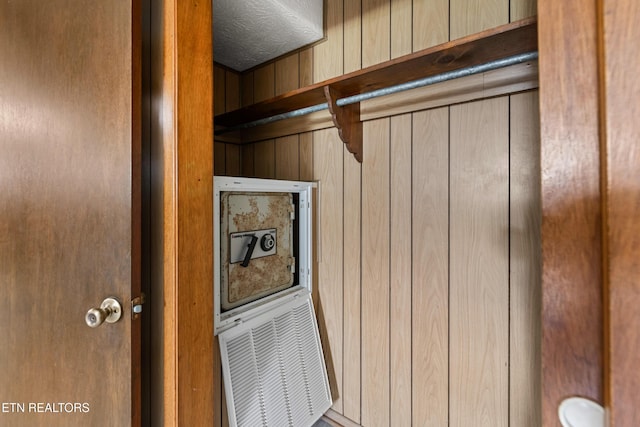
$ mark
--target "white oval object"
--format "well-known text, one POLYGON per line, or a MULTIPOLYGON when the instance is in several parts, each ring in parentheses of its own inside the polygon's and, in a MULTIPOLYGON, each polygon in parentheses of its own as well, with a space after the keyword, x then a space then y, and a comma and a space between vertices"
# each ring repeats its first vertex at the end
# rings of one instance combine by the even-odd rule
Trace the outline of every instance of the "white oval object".
POLYGON ((564 400, 560 405, 558 411, 559 418, 563 427, 605 427, 605 415, 604 408, 597 403, 587 399, 579 397, 572 397, 564 400))

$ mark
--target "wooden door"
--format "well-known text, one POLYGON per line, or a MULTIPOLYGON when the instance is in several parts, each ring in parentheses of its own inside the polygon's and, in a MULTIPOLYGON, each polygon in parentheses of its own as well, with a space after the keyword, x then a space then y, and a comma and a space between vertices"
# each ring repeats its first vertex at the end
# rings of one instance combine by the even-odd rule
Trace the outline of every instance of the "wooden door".
POLYGON ((95 2, 76 0, 1 0, 0 5, 0 209, 0 287, 2 306, 0 313, 0 425, 57 426, 124 426, 139 423, 139 320, 131 320, 131 301, 140 286, 140 123, 138 11, 136 1, 114 0, 95 2), (122 303, 123 316, 117 323, 91 328, 85 324, 85 313, 111 295, 122 303))

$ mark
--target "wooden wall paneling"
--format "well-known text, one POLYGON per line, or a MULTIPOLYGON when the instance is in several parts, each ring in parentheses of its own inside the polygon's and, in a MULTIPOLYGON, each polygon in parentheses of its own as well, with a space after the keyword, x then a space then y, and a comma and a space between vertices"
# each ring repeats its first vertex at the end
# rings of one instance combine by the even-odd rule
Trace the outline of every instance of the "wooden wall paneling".
MULTIPOLYGON (((254 173, 256 177, 263 178, 275 178, 275 140, 268 140, 254 144, 254 173)), ((275 63, 270 63, 254 70, 254 103, 275 96, 275 63)))
POLYGON ((241 145, 241 175, 247 177, 255 177, 255 164, 254 160, 255 148, 255 144, 241 145))
POLYGON ((343 30, 344 46, 344 68, 343 73, 347 73, 358 70, 362 68, 362 46, 363 42, 362 35, 362 6, 360 1, 347 1, 344 4, 344 26, 343 30))
POLYGON ((225 174, 229 176, 241 176, 241 146, 234 144, 226 144, 225 151, 226 156, 225 165, 225 174))
POLYGON ((449 324, 449 174, 449 107, 437 109, 412 114, 412 228, 413 232, 411 256, 412 266, 412 292, 410 309, 412 313, 412 423, 417 426, 438 427, 449 425, 448 410, 449 376, 448 372, 449 324))
MULTIPOLYGON (((245 72, 240 75, 240 99, 242 107, 252 104, 254 101, 254 74, 252 70, 248 72, 245 72)), ((240 176, 251 177, 255 176, 254 165, 254 144, 248 144, 240 146, 240 176)))
MULTIPOLYGON (((214 65, 214 114, 220 114, 226 112, 226 86, 225 69, 218 65, 214 65)), ((217 175, 224 175, 225 171, 225 144, 221 142, 214 142, 214 155, 215 159, 214 164, 214 173, 217 175)))
POLYGON ((413 5, 412 0, 391 0, 391 8, 390 12, 391 16, 390 28, 391 38, 391 50, 390 55, 392 59, 407 54, 412 53, 413 35, 412 9, 413 5))
POLYGON ((241 95, 241 105, 242 107, 250 105, 255 102, 254 97, 254 71, 249 71, 241 74, 240 81, 241 95))
POLYGON ((217 115, 226 112, 226 84, 225 69, 218 65, 214 65, 214 113, 217 115))
POLYGON ((343 74, 343 0, 325 0, 325 16, 326 40, 318 44, 313 47, 313 76, 314 82, 320 82, 343 74))
MULTIPOLYGON (((344 317, 343 379, 343 404, 342 415, 356 422, 360 422, 361 404, 361 299, 361 164, 353 160, 353 156, 345 150, 344 155, 343 183, 344 199, 343 219, 344 225, 344 255, 343 259, 344 317)), ((344 48, 343 57, 345 73, 357 70, 362 67, 362 23, 361 2, 344 1, 343 37, 344 48)), ((337 132, 336 128, 330 131, 337 132)))
POLYGON ((299 57, 298 53, 294 53, 278 60, 275 63, 275 95, 277 95, 299 88, 299 57))
POLYGON ((603 378, 602 261, 599 131, 598 97, 597 24, 595 6, 591 0, 577 0, 562 2, 538 0, 538 26, 540 81, 540 92, 542 212, 542 294, 543 304, 542 333, 542 426, 554 426, 558 424, 557 410, 561 400, 568 396, 577 395, 603 402, 603 378), (558 49, 558 40, 563 40, 563 49, 558 49))
POLYGON ((540 193, 540 140, 539 136, 538 95, 537 91, 510 96, 510 293, 510 313, 509 408, 510 426, 536 427, 541 425, 540 401, 541 306, 540 193))
MULTIPOLYGON (((241 88, 240 75, 237 73, 226 69, 225 74, 225 111, 232 111, 237 109, 241 107, 241 88)), ((216 109, 215 114, 220 114, 216 109)))
MULTIPOLYGON (((299 179, 299 135, 290 135, 282 138, 275 139, 275 178, 280 179, 284 179, 295 180, 299 179)), ((299 56, 297 52, 275 62, 275 94, 277 95, 295 89, 299 87, 299 56)))
MULTIPOLYGON (((343 388, 343 247, 343 146, 335 129, 331 128, 312 132, 313 179, 320 181, 320 212, 319 225, 320 251, 317 269, 317 284, 319 299, 319 323, 334 403, 332 409, 341 415, 343 410, 342 392, 343 388)), ((343 28, 344 7, 343 0, 325 0, 325 17, 326 39, 312 48, 313 81, 317 82, 341 75, 344 71, 343 28)))
POLYGON ((508 97, 459 105, 451 107, 450 238, 450 421, 453 426, 488 426, 495 427, 508 426, 509 297, 509 182, 508 97))
POLYGON ((320 214, 319 223, 321 252, 319 256, 318 271, 318 286, 319 303, 317 308, 319 315, 319 323, 334 403, 333 409, 342 414, 343 338, 343 224, 342 218, 343 208, 343 145, 334 129, 314 132, 314 178, 320 181, 320 214))
POLYGON ((275 179, 295 180, 299 180, 299 138, 297 134, 285 137, 275 139, 275 179))
POLYGON ((509 22, 509 3, 505 0, 450 0, 450 40, 452 40, 487 29, 495 27, 509 22))
POLYGON ((270 63, 254 70, 254 83, 253 102, 258 102, 275 96, 275 63, 270 63))
POLYGON ((640 376, 637 368, 640 363, 640 340, 638 333, 640 322, 640 181, 637 174, 640 169, 640 150, 637 143, 640 130, 637 118, 640 111, 638 106, 637 95, 640 85, 634 73, 640 66, 634 43, 640 35, 640 29, 637 24, 640 14, 637 2, 604 0, 601 5, 603 31, 602 38, 605 60, 603 73, 604 97, 600 104, 606 103, 604 118, 604 150, 600 158, 606 162, 607 177, 604 183, 606 190, 606 226, 608 277, 605 289, 605 348, 609 352, 605 358, 605 402, 612 426, 640 426, 640 414, 637 410, 638 392, 640 388, 640 376))
MULTIPOLYGON (((254 99, 253 95, 254 89, 254 75, 253 71, 248 71, 240 74, 240 102, 243 107, 254 103, 254 99)), ((242 176, 255 177, 254 150, 253 144, 241 145, 240 152, 241 172, 242 176)))
POLYGON ((300 180, 307 181, 311 181, 314 179, 313 166, 314 161, 313 158, 313 133, 309 132, 299 135, 299 174, 300 180))
MULTIPOLYGON (((367 141, 364 155, 365 163, 362 167, 362 229, 361 340, 361 419, 362 425, 384 425, 391 422, 390 403, 390 360, 389 277, 390 271, 389 242, 389 190, 390 122, 388 118, 363 124, 363 140, 367 141)), ((362 68, 390 59, 390 0, 363 0, 362 5, 362 68)))
POLYGON ((532 16, 536 15, 537 0, 510 0, 510 22, 516 21, 522 19, 532 16))
POLYGON ((308 48, 299 52, 299 83, 300 87, 304 87, 313 84, 313 48, 308 48))
POLYGON ((363 133, 366 144, 362 166, 362 353, 362 407, 361 424, 366 425, 385 425, 390 423, 389 393, 390 381, 389 346, 389 278, 390 250, 389 229, 390 225, 389 150, 389 139, 390 129, 389 118, 364 123, 363 133))
POLYGON ((221 142, 214 142, 214 171, 215 175, 224 175, 226 171, 226 144, 221 142))
POLYGON ((412 115, 391 117, 390 163, 390 246, 392 248, 390 272, 390 420, 394 426, 412 426, 412 367, 412 312, 410 308, 412 304, 412 189, 412 115))
POLYGON ((267 179, 271 178, 275 178, 275 167, 276 169, 275 160, 276 156, 275 149, 275 140, 267 140, 269 141, 264 141, 253 144, 254 154, 254 175, 259 178, 263 178, 267 179))
POLYGON ((449 41, 449 0, 431 0, 429 1, 413 1, 413 26, 412 24, 413 40, 412 47, 414 52, 449 41))
POLYGON ((391 40, 390 29, 390 0, 362 0, 362 38, 365 42, 362 47, 362 66, 367 67, 390 59, 390 46, 391 40))
POLYGON ((345 148, 344 157, 344 217, 344 255, 343 259, 344 283, 344 340, 343 359, 343 415, 356 422, 360 422, 361 401, 361 258, 361 163, 355 161, 352 156, 345 148))

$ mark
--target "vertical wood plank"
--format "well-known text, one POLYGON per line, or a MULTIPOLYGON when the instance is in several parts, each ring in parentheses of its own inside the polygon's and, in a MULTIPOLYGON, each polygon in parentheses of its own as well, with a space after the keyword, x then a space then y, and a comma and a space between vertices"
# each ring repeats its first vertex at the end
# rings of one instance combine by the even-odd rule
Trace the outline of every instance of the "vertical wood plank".
POLYGON ((241 104, 243 107, 254 103, 254 72, 246 72, 241 75, 241 104))
POLYGON ((299 134, 299 175, 301 180, 306 181, 310 181, 314 179, 313 166, 313 133, 309 132, 307 133, 299 134))
POLYGON ((224 175, 226 171, 225 172, 226 159, 225 144, 220 142, 214 142, 214 173, 217 175, 224 175))
MULTIPOLYGON (((298 135, 292 135, 275 139, 275 177, 278 179, 284 179, 295 180, 299 179, 299 158, 298 135)), ((275 94, 277 95, 295 89, 299 87, 299 55, 296 53, 285 57, 275 62, 275 94)))
POLYGON ((449 40, 449 0, 432 0, 428 1, 420 0, 413 0, 413 23, 412 27, 413 37, 413 52, 445 42, 449 40))
POLYGON ((343 74, 343 0, 325 0, 325 4, 326 10, 325 14, 326 40, 313 47, 313 76, 314 82, 319 82, 343 74))
POLYGON ((343 223, 342 217, 343 207, 343 145, 333 128, 314 132, 314 178, 320 181, 320 240, 321 251, 318 267, 318 287, 319 303, 317 308, 319 315, 319 325, 323 339, 323 347, 334 401, 333 410, 342 413, 343 341, 343 223))
MULTIPOLYGON (((225 111, 232 111, 240 108, 241 104, 241 94, 240 75, 232 71, 226 70, 225 77, 226 84, 225 87, 225 95, 226 104, 225 111)), ((220 114, 217 111, 216 114, 220 114)))
MULTIPOLYGON (((268 179, 269 178, 275 178, 275 140, 268 140, 253 144, 254 146, 254 173, 256 177, 268 179)), ((275 63, 270 63, 254 70, 254 102, 258 102, 275 96, 275 63)))
POLYGON ((224 68, 218 66, 214 66, 214 114, 221 114, 226 112, 226 83, 225 72, 224 68))
POLYGON ((275 140, 267 140, 269 141, 264 141, 253 144, 254 148, 254 173, 256 177, 268 179, 271 178, 275 178, 275 140))
POLYGON ((390 423, 389 394, 390 376, 389 353, 389 265, 390 261, 389 242, 389 202, 389 136, 390 126, 388 117, 364 123, 363 138, 367 143, 362 166, 362 414, 361 419, 363 425, 385 425, 390 423))
POLYGON ((277 138, 275 141, 275 179, 295 180, 299 180, 299 154, 298 135, 285 136, 287 137, 277 138))
POLYGON ((300 51, 299 56, 299 83, 300 87, 304 87, 313 84, 313 48, 310 48, 300 51))
POLYGON ((362 0, 362 38, 365 42, 362 47, 362 66, 367 67, 384 61, 390 59, 390 45, 391 41, 390 30, 390 0, 362 0))
POLYGON ((362 67, 362 24, 361 1, 346 1, 344 4, 344 30, 343 34, 344 40, 344 73, 347 73, 358 70, 362 67))
POLYGON ((610 426, 631 426, 640 425, 640 414, 637 410, 638 394, 640 387, 640 376, 637 371, 640 361, 640 339, 637 333, 640 327, 640 181, 640 149, 638 145, 640 126, 637 119, 640 112, 637 96, 640 85, 634 72, 640 67, 640 63, 635 46, 640 33, 640 9, 637 2, 628 0, 615 2, 607 0, 602 2, 604 55, 606 60, 603 81, 606 97, 600 101, 606 103, 605 130, 606 139, 601 159, 606 158, 607 175, 606 180, 606 228, 608 271, 608 279, 605 289, 605 317, 605 349, 609 350, 605 360, 605 402, 610 415, 610 426))
MULTIPOLYGON (((360 422, 361 404, 361 366, 360 362, 361 350, 361 306, 360 302, 361 292, 361 166, 345 148, 344 157, 343 181, 344 201, 343 221, 344 225, 344 255, 343 259, 344 281, 344 315, 343 384, 343 415, 356 422, 360 422)), ((362 68, 362 24, 361 1, 344 1, 344 27, 343 31, 344 43, 344 74, 362 68)))
POLYGON ((413 228, 412 251, 412 299, 410 308, 412 312, 412 421, 414 426, 439 427, 448 425, 448 407, 449 377, 448 373, 449 323, 448 319, 449 303, 449 216, 449 108, 445 107, 413 114, 412 218, 413 228))
POLYGON ((299 86, 299 57, 298 53, 294 53, 276 61, 275 64, 275 96, 298 88, 299 86))
POLYGON ((495 27, 509 22, 509 3, 504 0, 450 0, 450 40, 452 40, 487 29, 495 27))
POLYGON ((248 177, 252 177, 256 176, 255 171, 254 157, 255 147, 254 149, 255 144, 250 144, 246 145, 241 145, 241 172, 242 176, 248 177))
POLYGON ((271 63, 254 70, 254 102, 258 102, 275 96, 275 67, 274 63, 271 63))
POLYGON ((241 148, 239 145, 231 144, 227 144, 225 154, 226 152, 225 174, 229 176, 241 176, 241 148))
POLYGON ((413 5, 412 0, 391 0, 391 58, 395 58, 412 52, 413 29, 412 24, 412 9, 413 5))
POLYGON ((522 19, 532 16, 536 15, 537 0, 510 0, 510 22, 516 21, 522 19))
POLYGON ((499 427, 508 425, 509 279, 509 238, 508 234, 509 184, 508 97, 451 106, 450 237, 450 419, 452 426, 476 426, 499 427))
POLYGON ((356 422, 360 422, 361 386, 361 367, 360 363, 361 355, 361 224, 361 165, 344 147, 344 255, 343 259, 344 281, 344 347, 343 358, 344 362, 343 389, 343 415, 356 422))
POLYGON ((538 101, 538 92, 530 92, 511 96, 510 103, 510 303, 510 339, 509 382, 510 426, 536 427, 541 425, 540 400, 541 306, 540 195, 540 151, 538 101))
POLYGON ((594 2, 587 0, 556 1, 538 0, 538 20, 540 97, 542 196, 542 293, 543 303, 542 336, 542 426, 557 425, 557 410, 561 400, 570 395, 579 395, 601 402, 603 397, 603 379, 602 260, 599 128, 597 37, 597 22, 594 2), (563 49, 558 49, 557 40, 564 40, 563 49))
MULTIPOLYGON (((318 222, 320 231, 320 251, 317 272, 319 305, 318 310, 320 327, 334 403, 332 409, 339 413, 343 411, 343 315, 344 309, 343 280, 343 145, 334 128, 312 133, 313 178, 320 181, 320 217, 318 222)), ((325 0, 325 18, 326 40, 312 47, 313 82, 317 82, 341 75, 344 71, 343 28, 344 7, 343 0, 325 0)), ((302 144, 309 144, 306 139, 302 144)))
POLYGON ((411 308, 412 288, 412 207, 412 115, 391 117, 391 138, 390 145, 391 155, 390 188, 390 219, 391 247, 393 252, 390 269, 390 384, 390 418, 394 426, 412 426, 411 374, 412 348, 411 308))

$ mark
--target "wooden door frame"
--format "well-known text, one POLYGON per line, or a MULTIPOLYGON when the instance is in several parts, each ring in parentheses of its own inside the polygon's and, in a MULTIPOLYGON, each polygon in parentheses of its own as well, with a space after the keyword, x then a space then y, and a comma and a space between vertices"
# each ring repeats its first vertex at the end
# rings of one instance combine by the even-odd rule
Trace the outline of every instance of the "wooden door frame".
POLYGON ((543 292, 542 389, 543 426, 558 426, 557 409, 563 398, 576 395, 592 399, 605 405, 611 425, 639 425, 640 419, 635 407, 636 394, 640 384, 637 366, 640 361, 640 340, 636 337, 640 323, 640 267, 640 183, 637 178, 640 167, 640 155, 636 146, 640 128, 637 118, 636 98, 640 85, 633 74, 640 65, 634 50, 634 42, 640 34, 636 24, 640 8, 632 6, 634 0, 620 0, 614 4, 608 0, 570 0, 564 1, 538 0, 540 70, 540 113, 541 127, 543 292))
POLYGON ((149 374, 149 409, 145 411, 150 425, 178 426, 209 425, 220 410, 214 391, 220 375, 214 375, 213 304, 213 181, 213 86, 212 11, 211 1, 185 0, 160 0, 146 3, 147 25, 147 56, 149 86, 147 93, 149 183, 150 258, 147 312, 150 317, 149 374))
MULTIPOLYGON (((612 197, 623 183, 618 178, 640 168, 639 159, 624 159, 616 154, 632 148, 633 138, 617 140, 614 149, 608 141, 603 112, 606 108, 600 71, 605 59, 600 50, 602 10, 605 0, 538 1, 540 68, 540 113, 541 127, 543 291, 542 403, 543 425, 557 425, 557 406, 562 398, 578 394, 607 404, 614 413, 624 407, 629 394, 612 397, 623 384, 611 382, 610 348, 604 346, 615 341, 611 328, 616 326, 604 312, 618 314, 614 296, 626 286, 622 279, 635 267, 628 261, 639 258, 640 244, 621 240, 623 224, 611 222, 619 217, 640 218, 639 206, 612 197)), ((163 425, 202 425, 220 417, 220 400, 213 390, 220 390, 220 378, 214 371, 214 345, 211 316, 213 267, 212 262, 213 82, 211 2, 166 0, 152 3, 150 33, 151 94, 150 159, 152 265, 149 290, 152 325, 152 360, 151 411, 163 425)), ((640 132, 637 120, 626 130, 640 132)), ((638 231, 638 219, 630 225, 638 231)))

